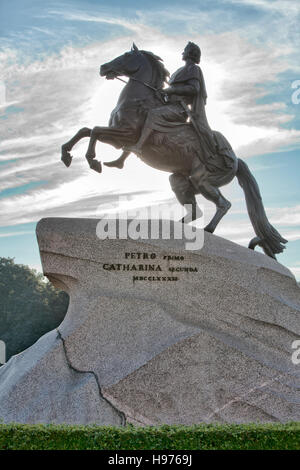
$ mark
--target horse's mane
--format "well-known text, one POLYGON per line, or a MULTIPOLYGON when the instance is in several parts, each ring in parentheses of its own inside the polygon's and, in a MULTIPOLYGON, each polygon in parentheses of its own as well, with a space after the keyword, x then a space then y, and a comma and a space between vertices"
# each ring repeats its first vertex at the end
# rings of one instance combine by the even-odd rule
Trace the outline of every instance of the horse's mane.
POLYGON ((150 62, 151 63, 153 72, 152 77, 152 81, 151 85, 156 88, 161 88, 166 81, 170 74, 166 68, 164 66, 162 62, 162 59, 158 56, 149 51, 147 51, 141 50, 140 52, 145 56, 147 57, 150 62))

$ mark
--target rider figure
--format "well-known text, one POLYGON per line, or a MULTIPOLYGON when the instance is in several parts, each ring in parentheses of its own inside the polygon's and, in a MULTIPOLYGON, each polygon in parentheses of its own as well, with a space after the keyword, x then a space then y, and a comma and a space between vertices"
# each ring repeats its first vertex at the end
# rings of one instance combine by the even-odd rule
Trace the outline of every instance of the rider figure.
POLYGON ((125 149, 123 154, 116 162, 107 162, 109 166, 116 166, 120 168, 131 151, 132 152, 141 155, 143 145, 154 130, 161 132, 169 132, 186 122, 188 117, 188 113, 191 113, 190 117, 193 116, 193 125, 198 127, 198 132, 204 132, 204 134, 211 135, 211 131, 206 118, 205 107, 207 96, 205 84, 202 72, 199 66, 197 65, 200 61, 201 53, 200 49, 196 44, 189 42, 186 46, 182 54, 182 60, 185 61, 185 65, 176 71, 171 77, 169 81, 169 87, 160 91, 166 98, 166 104, 149 110, 148 114, 141 132, 140 138, 135 145, 125 149), (192 107, 189 110, 188 106, 192 107))

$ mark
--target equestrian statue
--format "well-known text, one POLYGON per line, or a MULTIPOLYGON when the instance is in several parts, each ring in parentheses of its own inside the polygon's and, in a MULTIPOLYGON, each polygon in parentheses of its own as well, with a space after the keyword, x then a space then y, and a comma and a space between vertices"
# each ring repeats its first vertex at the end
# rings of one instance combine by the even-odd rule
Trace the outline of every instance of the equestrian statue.
POLYGON ((131 50, 100 67, 100 75, 110 80, 124 76, 129 78, 121 93, 116 106, 111 114, 108 127, 81 128, 75 136, 62 146, 62 161, 68 168, 72 161, 71 150, 78 141, 85 137, 89 137, 89 144, 86 156, 90 168, 101 174, 102 168, 100 161, 96 160, 95 148, 97 140, 123 150, 122 155, 116 160, 104 164, 109 167, 122 168, 130 153, 134 153, 144 162, 154 168, 171 173, 170 184, 180 204, 190 208, 181 221, 186 224, 196 219, 201 213, 196 201, 196 195, 200 194, 216 205, 216 212, 209 224, 205 227, 206 231, 213 233, 220 221, 232 205, 222 194, 219 188, 231 182, 235 175, 244 192, 249 216, 256 235, 249 243, 249 248, 254 249, 258 244, 268 256, 276 259, 276 254, 282 252, 287 242, 269 222, 265 212, 258 184, 244 161, 236 156, 230 144, 222 134, 211 129, 208 123, 205 110, 207 95, 203 74, 199 65, 201 54, 200 48, 190 41, 183 50, 182 59, 186 63, 171 76, 164 66, 161 58, 149 51, 139 50, 134 43, 131 50))

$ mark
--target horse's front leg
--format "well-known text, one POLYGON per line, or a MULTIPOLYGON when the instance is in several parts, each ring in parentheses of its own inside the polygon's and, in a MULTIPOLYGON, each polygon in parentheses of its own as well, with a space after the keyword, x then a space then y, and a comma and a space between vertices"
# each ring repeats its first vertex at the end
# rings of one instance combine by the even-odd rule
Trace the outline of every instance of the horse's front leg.
POLYGON ((102 169, 100 161, 95 160, 96 156, 95 147, 98 140, 102 142, 107 143, 116 147, 119 148, 122 146, 122 132, 118 128, 108 127, 94 127, 91 133, 89 144, 86 155, 86 158, 89 164, 90 168, 100 173, 101 173, 102 169))
POLYGON ((89 144, 86 155, 86 158, 91 169, 95 170, 96 172, 101 173, 102 171, 102 166, 100 161, 95 160, 96 156, 96 154, 95 149, 97 140, 101 140, 101 136, 103 131, 103 127, 94 127, 91 132, 89 144))
POLYGON ((73 158, 70 152, 75 144, 80 140, 85 137, 90 137, 92 130, 89 128, 85 127, 81 129, 69 140, 69 141, 62 145, 61 150, 62 154, 61 155, 61 159, 64 164, 68 167, 71 165, 72 159, 73 158))

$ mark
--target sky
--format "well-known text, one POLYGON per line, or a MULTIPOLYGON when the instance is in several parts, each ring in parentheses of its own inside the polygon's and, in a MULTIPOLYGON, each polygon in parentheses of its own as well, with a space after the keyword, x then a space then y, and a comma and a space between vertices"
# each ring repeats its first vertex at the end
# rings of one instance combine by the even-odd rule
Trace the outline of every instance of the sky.
MULTIPOLYGON (((190 0, 186 2, 175 0, 70 0, 62 1, 24 0, 0 0, 0 256, 11 257, 18 263, 27 264, 41 272, 41 266, 35 232, 36 222, 44 217, 99 217, 107 211, 117 209, 120 194, 131 206, 140 207, 175 201, 166 173, 148 167, 131 154, 123 170, 105 168, 101 175, 90 170, 84 157, 89 142, 85 138, 71 151, 74 157, 71 167, 67 169, 60 161, 60 147, 82 127, 106 125, 124 84, 116 80, 108 81, 99 76, 99 66, 130 50, 133 41, 142 49, 151 51, 163 58, 166 68, 172 73, 182 65, 181 53, 188 40, 197 43, 202 50, 201 65, 206 82, 208 95, 206 111, 211 127, 223 133, 232 145, 238 157, 246 160, 259 185, 269 220, 289 242, 284 253, 278 256, 278 261, 287 266, 300 280, 300 67, 299 60, 300 38, 300 0, 190 0)), ((221 191, 232 203, 232 208, 219 225, 216 234, 246 246, 254 234, 247 212, 243 193, 236 179, 221 191)), ((108 145, 97 143, 97 157, 103 161, 117 158, 121 152, 108 145)), ((214 213, 214 206, 198 195, 207 223, 214 213)))

